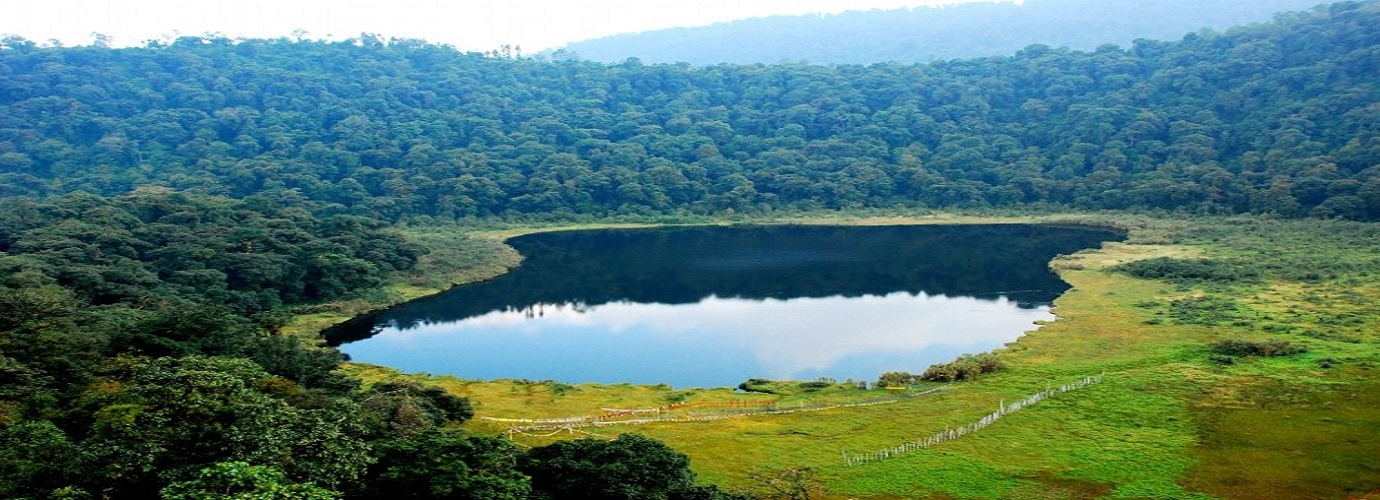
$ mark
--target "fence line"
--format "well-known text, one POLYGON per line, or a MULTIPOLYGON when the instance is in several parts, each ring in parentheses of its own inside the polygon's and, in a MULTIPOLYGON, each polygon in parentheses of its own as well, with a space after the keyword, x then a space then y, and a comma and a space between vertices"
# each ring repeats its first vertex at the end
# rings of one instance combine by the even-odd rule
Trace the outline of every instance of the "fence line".
POLYGON ((1101 382, 1103 376, 1088 377, 1078 381, 1055 388, 1048 388, 1010 405, 1000 402, 998 410, 975 422, 956 428, 946 429, 928 437, 906 442, 894 447, 885 448, 874 452, 859 454, 851 454, 843 449, 842 454, 844 465, 849 467, 896 457, 906 453, 926 448, 973 433, 984 428, 1003 417, 1048 398, 1101 382))
POLYGON ((701 422, 756 415, 773 415, 840 408, 869 406, 893 403, 917 397, 937 394, 947 391, 951 387, 945 386, 911 394, 863 400, 848 403, 832 404, 821 403, 788 405, 777 401, 759 402, 695 403, 681 403, 653 409, 614 409, 603 415, 536 419, 520 418, 479 417, 483 420, 509 424, 508 434, 518 433, 523 434, 533 431, 573 431, 580 428, 657 423, 678 423, 701 422), (687 411, 698 408, 728 406, 728 408, 710 411, 687 411), (645 418, 621 418, 645 414, 653 415, 645 418), (688 410, 681 414, 669 413, 677 410, 688 410))

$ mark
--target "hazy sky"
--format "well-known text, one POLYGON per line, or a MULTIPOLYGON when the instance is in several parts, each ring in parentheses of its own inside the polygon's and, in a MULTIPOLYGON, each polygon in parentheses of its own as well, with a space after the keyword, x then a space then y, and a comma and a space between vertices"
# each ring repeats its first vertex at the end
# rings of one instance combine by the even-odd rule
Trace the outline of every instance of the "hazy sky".
POLYGON ((529 53, 581 40, 616 34, 682 26, 697 26, 738 19, 771 15, 821 13, 959 3, 979 0, 529 0, 103 0, 5 0, 0 18, 0 34, 18 35, 40 44, 54 38, 67 45, 89 45, 95 32, 112 36, 114 45, 142 45, 145 40, 219 32, 229 37, 272 38, 291 35, 295 30, 306 30, 308 38, 345 39, 367 32, 389 37, 420 38, 470 51, 485 51, 503 44, 519 45, 529 53))

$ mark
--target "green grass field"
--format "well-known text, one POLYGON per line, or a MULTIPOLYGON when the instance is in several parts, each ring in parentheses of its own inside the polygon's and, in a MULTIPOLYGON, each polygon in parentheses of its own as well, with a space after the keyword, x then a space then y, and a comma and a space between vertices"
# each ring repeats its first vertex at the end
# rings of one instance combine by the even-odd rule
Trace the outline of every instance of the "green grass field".
MULTIPOLYGON (((948 392, 879 405, 685 423, 657 423, 509 434, 527 447, 552 440, 636 432, 660 439, 689 456, 702 480, 749 492, 761 487, 754 475, 807 466, 830 498, 1361 498, 1380 488, 1380 299, 1380 231, 1372 225, 1331 221, 1281 221, 1257 218, 1169 220, 1124 216, 1076 216, 992 221, 1101 224, 1129 229, 1129 241, 1058 258, 1050 265, 1074 288, 1055 302, 1058 319, 997 351, 1007 369, 975 381, 955 383, 948 392), (886 460, 845 467, 841 454, 880 450, 978 420, 1006 402, 1091 375, 1104 375, 1103 382, 1040 402, 968 436, 886 460), (1238 282, 1175 283, 1140 279, 1108 270, 1117 263, 1159 257, 1228 259, 1260 269, 1260 279, 1238 282), (1308 348, 1305 353, 1274 357, 1213 358, 1210 344, 1219 339, 1282 340, 1308 348)), ((879 397, 895 391, 837 387, 777 395, 736 393, 727 388, 676 390, 666 386, 578 385, 505 380, 479 381, 401 373, 378 367, 351 365, 346 369, 369 382, 395 377, 422 378, 473 400, 479 417, 546 418, 597 415, 609 408, 654 408, 677 402, 722 403, 730 401, 843 402, 879 397)), ((452 245, 429 269, 468 269, 472 274, 438 272, 441 281, 409 283, 416 295, 476 276, 493 275, 518 263, 495 236, 475 237, 452 231, 413 229, 409 235, 434 247, 452 245), (480 259, 486 265, 454 266, 445 260, 480 259)), ((893 218, 772 221, 790 223, 972 223, 979 218, 893 218)), ((477 418, 464 426, 470 431, 492 434, 507 432, 511 424, 477 418)))

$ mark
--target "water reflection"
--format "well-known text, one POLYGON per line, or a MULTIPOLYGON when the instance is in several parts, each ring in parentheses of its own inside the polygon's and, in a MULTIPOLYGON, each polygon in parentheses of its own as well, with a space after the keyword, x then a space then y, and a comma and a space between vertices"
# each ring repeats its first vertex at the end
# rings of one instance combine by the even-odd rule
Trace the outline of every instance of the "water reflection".
POLYGON ((1068 287, 1044 267, 1054 255, 1094 246, 1117 235, 1105 231, 1019 226, 937 227, 797 227, 705 228, 547 233, 511 240, 526 258, 522 266, 499 279, 410 303, 374 316, 363 317, 327 332, 327 338, 357 361, 469 378, 519 378, 585 382, 667 383, 676 386, 732 386, 750 377, 806 380, 817 378, 873 380, 884 371, 918 371, 966 352, 990 351, 1051 318, 1049 302, 1068 287))
POLYGON ((745 375, 806 381, 823 376, 873 381, 880 372, 950 360, 961 352, 978 352, 1012 340, 1039 321, 1053 319, 1046 307, 1019 309, 1010 300, 936 296, 900 292, 879 296, 749 300, 711 296, 693 304, 646 304, 618 302, 594 306, 575 304, 538 304, 523 308, 491 312, 452 323, 418 325, 407 328, 388 327, 367 341, 370 362, 436 373, 450 373, 463 366, 464 377, 549 379, 573 382, 639 380, 654 372, 658 381, 677 386, 732 386, 745 379, 745 375))

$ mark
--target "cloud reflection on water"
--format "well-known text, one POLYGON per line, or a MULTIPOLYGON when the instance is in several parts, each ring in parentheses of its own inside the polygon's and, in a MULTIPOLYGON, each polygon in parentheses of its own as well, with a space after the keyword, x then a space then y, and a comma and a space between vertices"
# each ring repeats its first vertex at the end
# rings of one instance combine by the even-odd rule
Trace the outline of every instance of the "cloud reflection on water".
POLYGON ((358 361, 471 378, 518 378, 608 382, 667 383, 678 386, 729 386, 747 378, 810 379, 821 376, 870 380, 886 370, 920 371, 932 363, 950 360, 958 353, 984 351, 1008 342, 1054 317, 1047 307, 1021 308, 1006 298, 988 299, 897 292, 885 295, 752 300, 711 296, 693 304, 676 305, 617 302, 589 307, 576 304, 544 304, 521 310, 496 311, 451 323, 417 325, 405 329, 387 328, 372 338, 342 347, 358 361))

